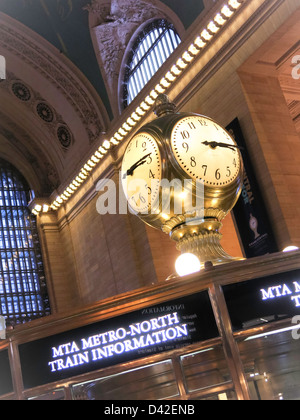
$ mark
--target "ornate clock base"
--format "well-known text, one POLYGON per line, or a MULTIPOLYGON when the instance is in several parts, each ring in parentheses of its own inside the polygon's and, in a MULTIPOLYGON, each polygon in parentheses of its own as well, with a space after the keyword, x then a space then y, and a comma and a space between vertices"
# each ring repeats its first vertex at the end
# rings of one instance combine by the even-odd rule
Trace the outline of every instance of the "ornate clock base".
POLYGON ((203 268, 205 267, 205 263, 210 262, 214 266, 220 265, 236 261, 240 261, 244 259, 230 256, 224 250, 220 242, 222 235, 219 231, 222 226, 221 223, 214 219, 208 219, 197 225, 187 224, 183 224, 175 228, 170 234, 171 238, 177 242, 177 249, 181 251, 181 253, 192 253, 198 257, 203 268))

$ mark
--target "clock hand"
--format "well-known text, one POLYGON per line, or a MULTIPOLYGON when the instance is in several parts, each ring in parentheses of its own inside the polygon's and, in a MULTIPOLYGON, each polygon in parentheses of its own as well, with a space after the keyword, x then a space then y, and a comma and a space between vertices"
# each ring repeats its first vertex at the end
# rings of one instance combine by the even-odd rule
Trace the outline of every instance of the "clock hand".
POLYGON ((129 168, 123 176, 123 180, 124 179, 128 176, 132 176, 135 169, 144 164, 145 164, 147 159, 152 153, 149 153, 140 159, 134 164, 129 168))
POLYGON ((217 147, 230 148, 228 149, 234 150, 236 149, 243 150, 243 147, 237 145, 233 145, 225 143, 212 141, 213 142, 204 141, 206 142, 202 142, 202 144, 209 146, 214 149, 217 147))

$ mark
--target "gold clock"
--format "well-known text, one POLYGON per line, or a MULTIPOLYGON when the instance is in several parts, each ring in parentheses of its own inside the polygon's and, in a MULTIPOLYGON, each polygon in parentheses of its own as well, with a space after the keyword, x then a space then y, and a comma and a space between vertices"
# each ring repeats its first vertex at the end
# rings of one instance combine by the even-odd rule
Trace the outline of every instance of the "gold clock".
POLYGON ((182 252, 190 252, 198 256, 202 264, 209 261, 216 265, 235 260, 224 251, 220 243, 222 220, 232 209, 236 203, 242 190, 243 180, 243 165, 241 153, 234 139, 219 123, 206 116, 190 113, 178 113, 166 95, 159 95, 156 101, 155 112, 158 118, 143 126, 130 141, 127 147, 122 164, 122 184, 130 209, 145 222, 156 228, 160 229, 177 242, 177 248, 182 252), (186 206, 185 197, 187 191, 191 196, 189 203, 201 203, 193 212, 192 207, 186 206), (199 191, 196 187, 201 183, 203 200, 198 201, 199 191), (183 189, 187 180, 191 182, 189 189, 183 189), (169 193, 165 194, 165 185, 169 186, 169 193))

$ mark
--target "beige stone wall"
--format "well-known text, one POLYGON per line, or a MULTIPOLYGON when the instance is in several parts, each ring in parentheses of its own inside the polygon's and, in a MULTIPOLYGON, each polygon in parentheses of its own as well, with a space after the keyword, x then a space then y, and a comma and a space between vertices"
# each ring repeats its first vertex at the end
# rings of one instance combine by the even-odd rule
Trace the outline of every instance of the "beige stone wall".
POLYGON ((266 198, 271 217, 278 241, 282 248, 292 244, 300 246, 300 145, 300 137, 297 131, 297 114, 292 114, 291 109, 300 111, 300 86, 299 79, 295 79, 292 74, 294 57, 300 55, 299 40, 299 30, 300 8, 238 69, 240 77, 252 120, 254 124, 258 139, 253 145, 256 159, 255 160, 262 184, 266 192, 266 198), (265 165, 259 165, 263 161, 265 165))

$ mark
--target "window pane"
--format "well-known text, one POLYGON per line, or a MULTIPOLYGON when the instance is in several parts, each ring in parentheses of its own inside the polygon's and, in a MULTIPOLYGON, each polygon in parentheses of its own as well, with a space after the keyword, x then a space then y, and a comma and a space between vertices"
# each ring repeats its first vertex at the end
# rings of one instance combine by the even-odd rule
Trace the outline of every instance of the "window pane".
POLYGON ((291 330, 286 332, 278 332, 271 335, 265 335, 261 334, 261 336, 253 339, 247 339, 239 344, 239 346, 251 395, 251 399, 256 400, 300 400, 300 363, 299 340, 294 338, 291 330))
POLYGON ((225 358, 222 346, 219 346, 207 349, 186 355, 181 357, 181 363, 185 378, 188 391, 191 392, 231 382, 231 378, 225 358))
POLYGON ((27 321, 50 314, 49 301, 46 290, 45 280, 38 239, 36 223, 27 206, 29 198, 29 187, 20 173, 7 162, 0 160, 0 283, 0 314, 6 318, 7 325, 13 325, 27 321))
POLYGON ((73 398, 80 400, 155 400, 175 397, 179 395, 177 384, 171 360, 167 360, 144 367, 137 368, 126 372, 120 373, 94 381, 76 385, 73 388, 73 398))
POLYGON ((150 80, 153 76, 164 63, 177 47, 181 41, 173 26, 164 20, 157 20, 146 27, 139 35, 136 42, 133 47, 132 52, 127 65, 128 70, 125 77, 124 84, 124 105, 128 106, 150 80))

